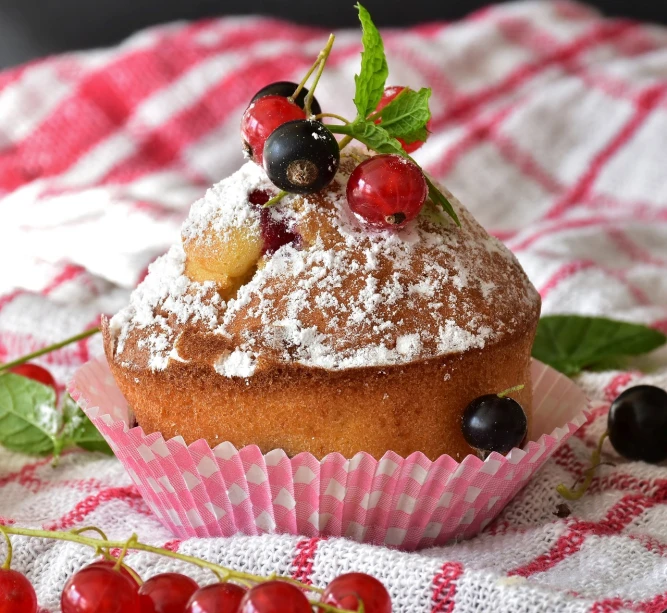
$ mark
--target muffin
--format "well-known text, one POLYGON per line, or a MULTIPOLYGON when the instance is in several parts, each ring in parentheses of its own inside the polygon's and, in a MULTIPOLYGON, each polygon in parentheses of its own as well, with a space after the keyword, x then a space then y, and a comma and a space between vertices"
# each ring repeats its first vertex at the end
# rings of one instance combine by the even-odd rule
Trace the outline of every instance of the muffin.
POLYGON ((340 167, 332 184, 314 195, 288 195, 276 207, 262 207, 275 190, 261 167, 249 161, 237 173, 215 185, 193 206, 182 228, 182 240, 156 261, 123 310, 103 324, 104 346, 111 370, 144 432, 160 431, 165 438, 181 435, 187 444, 203 438, 212 446, 227 440, 238 448, 255 444, 265 453, 278 447, 291 456, 307 451, 320 458, 335 451, 349 458, 361 450, 379 459, 389 449, 404 457, 419 450, 432 460, 446 453, 458 461, 473 451, 462 436, 461 415, 472 399, 522 384, 526 387, 513 394, 531 418, 530 353, 540 313, 540 297, 510 250, 486 232, 454 197, 445 190, 460 219, 461 228, 428 202, 419 216, 399 231, 367 230, 348 208, 345 188, 348 177, 365 154, 354 150, 341 156, 340 167))

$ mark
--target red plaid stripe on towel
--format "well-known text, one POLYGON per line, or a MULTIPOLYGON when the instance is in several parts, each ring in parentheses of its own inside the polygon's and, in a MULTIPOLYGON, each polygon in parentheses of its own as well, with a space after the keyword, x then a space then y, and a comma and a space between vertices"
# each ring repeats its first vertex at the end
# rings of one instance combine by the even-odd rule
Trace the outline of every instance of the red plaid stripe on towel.
MULTIPOLYGON (((433 87, 434 133, 417 157, 517 254, 544 298, 544 311, 601 314, 667 328, 667 29, 607 19, 580 5, 562 2, 524 2, 499 6, 452 25, 434 25, 385 33, 393 83, 433 87)), ((50 58, 0 74, 0 361, 9 359, 76 333, 122 305, 150 262, 178 237, 179 226, 194 198, 241 164, 239 118, 248 100, 265 82, 299 78, 323 43, 325 32, 264 19, 233 18, 161 27, 140 33, 116 48, 50 58)), ((606 458, 616 465, 603 467, 568 519, 556 519, 557 483, 575 481, 604 427, 609 403, 619 391, 640 381, 667 386, 667 353, 664 349, 647 368, 652 373, 612 372, 582 375, 579 381, 593 400, 594 417, 545 467, 480 538, 411 555, 345 541, 276 536, 177 541, 154 519, 117 460, 70 452, 54 470, 48 462, 0 452, 0 519, 5 522, 65 529, 95 523, 116 539, 137 531, 144 540, 263 574, 279 572, 319 585, 348 570, 372 572, 390 588, 396 612, 662 612, 667 606, 667 469, 620 460, 606 443, 606 458)), ((91 560, 92 552, 75 544, 15 539, 15 565, 35 584, 43 611, 56 613, 65 577, 91 560)), ((353 75, 359 64, 359 35, 341 31, 317 98, 329 110, 351 115, 353 75)), ((76 368, 101 350, 98 338, 47 355, 43 360, 63 385, 76 368)), ((168 570, 185 570, 204 583, 213 576, 144 553, 130 553, 127 561, 144 576, 168 570)))

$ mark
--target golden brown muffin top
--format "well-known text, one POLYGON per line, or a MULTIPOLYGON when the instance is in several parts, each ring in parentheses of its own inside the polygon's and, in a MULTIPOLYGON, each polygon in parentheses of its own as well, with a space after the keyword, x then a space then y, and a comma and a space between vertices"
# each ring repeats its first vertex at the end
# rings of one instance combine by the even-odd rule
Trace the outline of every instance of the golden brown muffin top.
POLYGON ((355 151, 343 157, 334 183, 320 193, 307 196, 289 195, 268 211, 248 199, 259 191, 276 193, 262 169, 251 162, 210 189, 203 198, 194 204, 182 230, 182 240, 150 267, 148 275, 132 295, 129 305, 110 320, 114 359, 128 368, 164 370, 172 360, 193 361, 209 365, 225 377, 250 377, 255 371, 291 363, 332 370, 397 365, 486 346, 518 334, 540 309, 540 298, 514 256, 500 241, 488 235, 461 204, 445 190, 461 221, 460 229, 443 213, 428 202, 420 216, 400 231, 368 231, 348 209, 345 194, 347 178, 363 155, 355 151), (262 254, 267 224, 293 235, 295 239, 271 254, 262 254))

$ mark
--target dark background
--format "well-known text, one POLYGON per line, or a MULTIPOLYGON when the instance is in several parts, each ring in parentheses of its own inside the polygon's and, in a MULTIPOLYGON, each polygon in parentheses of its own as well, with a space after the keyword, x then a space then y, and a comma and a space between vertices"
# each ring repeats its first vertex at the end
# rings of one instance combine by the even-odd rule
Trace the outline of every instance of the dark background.
MULTIPOLYGON (((245 0, 241 1, 217 0, 0 0, 0 69, 32 58, 65 50, 105 46, 115 43, 140 28, 153 24, 181 19, 192 19, 204 16, 256 13, 284 18, 303 23, 333 28, 357 25, 356 11, 352 8, 357 0, 245 0)), ((404 26, 428 21, 457 19, 489 3, 488 0, 366 0, 364 3, 380 26, 404 26)), ((667 0, 595 0, 591 3, 611 15, 667 23, 667 0)))

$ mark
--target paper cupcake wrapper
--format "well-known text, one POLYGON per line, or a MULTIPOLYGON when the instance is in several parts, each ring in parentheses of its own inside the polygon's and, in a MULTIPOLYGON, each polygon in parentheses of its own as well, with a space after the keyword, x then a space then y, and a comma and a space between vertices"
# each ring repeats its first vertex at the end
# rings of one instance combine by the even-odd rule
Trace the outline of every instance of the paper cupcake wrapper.
POLYGON ((160 433, 145 434, 141 427, 131 427, 135 421, 126 401, 115 382, 105 359, 98 357, 77 370, 68 390, 100 431, 159 520, 178 537, 231 536, 237 534, 287 533, 308 536, 344 536, 357 541, 413 550, 473 536, 489 524, 544 463, 587 419, 587 398, 572 381, 540 362, 532 361, 534 403, 531 441, 522 449, 514 448, 506 457, 493 452, 484 462, 472 454, 459 463, 445 454, 433 462, 418 451, 405 458, 388 451, 379 461, 363 451, 348 459, 334 452, 321 460, 306 452, 290 458, 279 448, 263 455, 257 445, 236 449, 229 441, 212 448, 202 439, 188 446, 180 436, 165 441, 160 433))

